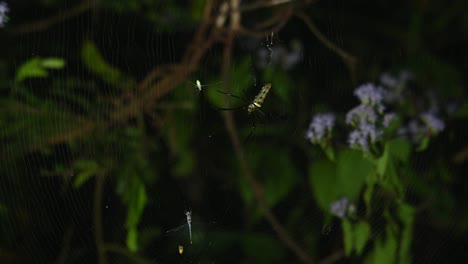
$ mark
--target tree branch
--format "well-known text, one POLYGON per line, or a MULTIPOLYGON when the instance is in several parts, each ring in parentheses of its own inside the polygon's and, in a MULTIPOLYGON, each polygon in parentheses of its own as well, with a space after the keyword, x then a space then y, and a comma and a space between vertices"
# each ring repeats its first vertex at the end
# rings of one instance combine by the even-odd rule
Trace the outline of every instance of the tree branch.
POLYGON ((325 47, 337 54, 343 61, 350 71, 350 75, 353 82, 357 81, 356 80, 356 69, 357 59, 352 55, 348 53, 339 47, 330 40, 324 35, 320 31, 312 21, 306 14, 299 10, 295 15, 299 18, 306 24, 309 29, 325 47))
POLYGON ((13 34, 25 34, 35 32, 40 32, 46 30, 50 27, 63 21, 81 14, 92 8, 95 4, 95 0, 83 0, 81 3, 67 10, 59 12, 59 13, 51 17, 36 21, 29 22, 25 24, 20 25, 11 29, 13 34))
MULTIPOLYGON (((223 111, 222 113, 223 119, 236 155, 242 170, 252 190, 261 210, 263 211, 267 220, 282 242, 304 263, 313 263, 312 257, 307 254, 293 239, 286 230, 279 222, 269 208, 267 203, 262 193, 261 184, 254 178, 253 174, 248 165, 244 150, 241 144, 235 123, 233 119, 233 114, 229 111, 223 111)), ((232 47, 235 31, 230 31, 227 36, 223 52, 223 82, 227 87, 229 92, 230 77, 229 74, 230 71, 232 47)), ((234 24, 233 27, 238 26, 238 24, 234 24)), ((230 0, 234 2, 239 0, 230 0)))

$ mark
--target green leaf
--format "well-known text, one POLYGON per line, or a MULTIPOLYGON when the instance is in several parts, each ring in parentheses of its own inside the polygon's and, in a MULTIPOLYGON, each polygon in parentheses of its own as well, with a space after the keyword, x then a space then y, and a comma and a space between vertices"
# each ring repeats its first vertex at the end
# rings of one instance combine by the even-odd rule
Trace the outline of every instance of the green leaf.
POLYGON ((396 252, 398 247, 398 243, 396 238, 393 234, 386 232, 386 238, 379 238, 376 242, 373 249, 365 259, 364 263, 372 264, 376 263, 383 264, 391 264, 398 263, 396 259, 396 252))
POLYGON ((404 162, 408 162, 410 157, 411 151, 411 143, 404 139, 400 138, 396 139, 394 139, 387 142, 386 147, 391 155, 392 156, 398 159, 399 161, 404 162))
POLYGON ((94 160, 77 160, 73 165, 74 169, 78 171, 77 175, 73 181, 75 188, 79 188, 86 182, 94 175, 95 175, 98 170, 99 166, 94 160))
POLYGON ((20 82, 28 78, 41 78, 48 77, 47 69, 62 69, 65 63, 62 58, 56 58, 52 57, 50 58, 46 58, 34 57, 27 61, 22 65, 19 68, 16 75, 15 81, 20 82))
POLYGON ((48 72, 44 69, 42 65, 41 60, 38 56, 29 60, 22 65, 18 70, 16 76, 16 82, 20 82, 27 78, 43 78, 48 76, 48 72))
POLYGON ((390 153, 388 145, 388 142, 385 146, 383 154, 380 158, 378 158, 376 162, 376 166, 377 172, 380 178, 383 178, 389 162, 390 157, 390 153))
POLYGON ((379 178, 380 183, 389 190, 393 191, 399 195, 403 195, 403 186, 398 174, 396 166, 398 160, 402 161, 406 161, 409 157, 409 151, 410 146, 403 140, 394 140, 386 143, 383 155, 376 160, 377 168, 377 172, 380 177, 379 178))
POLYGON ((413 227, 414 223, 415 211, 413 207, 407 204, 402 203, 398 208, 397 213, 398 217, 402 224, 402 228, 400 241, 399 252, 399 263, 411 263, 411 246, 413 235, 413 227))
POLYGON ((128 208, 126 225, 128 233, 127 234, 127 244, 128 248, 132 251, 136 251, 138 249, 137 242, 138 235, 137 228, 142 214, 146 205, 147 201, 147 197, 146 190, 144 184, 140 181, 138 177, 134 175, 133 177, 133 184, 134 184, 130 190, 128 198, 129 198, 127 206, 128 208))
POLYGON ((417 152, 421 152, 427 149, 429 145, 430 141, 430 138, 428 136, 424 136, 424 138, 423 136, 419 144, 419 145, 416 150, 417 152))
POLYGON ((253 259, 253 263, 276 263, 285 257, 285 252, 283 247, 279 244, 277 239, 275 239, 269 235, 257 233, 255 234, 248 234, 241 237, 242 246, 244 251, 246 255, 253 259))
MULTIPOLYGON (((251 61, 248 57, 243 59, 240 63, 234 64, 231 68, 230 74, 231 80, 231 85, 229 93, 241 98, 241 99, 221 93, 215 87, 207 86, 205 90, 206 92, 207 98, 211 104, 222 109, 227 107, 233 108, 241 106, 245 106, 249 103, 250 99, 245 97, 245 93, 248 89, 253 83, 253 79, 248 77, 252 76, 251 75, 250 70, 251 61), (226 105, 226 99, 230 102, 229 106, 226 105)), ((260 91, 256 91, 257 94, 260 91)))
POLYGON ((366 222, 361 222, 353 223, 346 219, 342 219, 342 226, 345 251, 346 255, 350 256, 353 251, 360 255, 363 251, 369 239, 371 230, 369 224, 366 222))
POLYGON ((336 186, 336 167, 334 163, 328 160, 319 160, 311 163, 309 170, 309 178, 313 193, 315 199, 318 204, 324 211, 328 211, 331 203, 336 200, 339 196, 336 186))
POLYGON ((125 75, 117 68, 108 63, 102 55, 96 46, 91 41, 86 41, 83 45, 81 52, 81 56, 83 63, 87 69, 96 75, 108 84, 117 87, 124 88, 128 88, 134 85, 134 81, 130 78, 125 75))
POLYGON ((374 168, 372 163, 364 157, 360 151, 347 149, 339 152, 337 159, 337 180, 336 184, 338 189, 342 195, 347 197, 351 200, 357 199, 363 187, 366 182, 368 176, 373 172, 374 168))
POLYGON ((321 144, 322 149, 326 155, 327 157, 330 161, 335 161, 335 152, 333 147, 329 146, 322 146, 321 144))
POLYGON ((353 226, 354 232, 354 250, 355 248, 357 254, 360 255, 363 251, 369 239, 371 232, 370 233, 371 230, 369 224, 366 222, 360 221, 362 222, 358 222, 353 226))
POLYGON ((138 250, 138 232, 136 228, 134 227, 131 228, 127 230, 127 235, 126 242, 127 246, 130 251, 135 252, 138 250))
POLYGON ((291 100, 290 96, 292 92, 295 85, 285 71, 278 69, 280 68, 276 68, 268 67, 264 72, 264 77, 265 82, 272 82, 272 88, 271 92, 278 96, 282 101, 290 106, 291 100))
MULTIPOLYGON (((290 157, 286 152, 278 150, 269 146, 265 146, 249 153, 253 153, 250 157, 251 164, 255 164, 253 168, 257 178, 261 178, 263 183, 263 194, 268 206, 273 207, 282 200, 290 193, 297 181, 298 172, 290 157)), ((253 195, 250 185, 247 184, 245 177, 239 177, 239 187, 244 200, 250 206, 256 205, 253 199, 253 195)), ((261 212, 258 209, 254 217, 259 217, 261 212)))
POLYGON ((384 211, 383 215, 386 220, 385 233, 384 235, 379 235, 376 239, 376 241, 372 250, 367 256, 364 262, 369 264, 378 263, 388 264, 399 263, 397 260, 398 256, 398 247, 399 243, 398 234, 399 232, 397 223, 393 219, 388 211, 384 211))
POLYGON ((44 58, 41 63, 42 67, 50 69, 61 69, 64 67, 65 63, 65 61, 61 58, 49 57, 51 58, 44 58))
POLYGON ((354 246, 354 237, 352 224, 349 220, 345 219, 343 219, 341 223, 342 225, 344 244, 345 252, 346 256, 350 256, 353 250, 354 246))
POLYGON ((206 5, 205 0, 194 0, 193 2, 192 0, 191 12, 193 20, 198 21, 202 18, 204 10, 204 8, 206 5))
POLYGON ((309 177, 315 198, 324 211, 328 211, 331 203, 342 197, 346 197, 351 200, 356 200, 367 180, 373 171, 373 164, 363 156, 360 151, 346 149, 338 152, 336 162, 333 162, 324 160, 314 161, 309 168, 309 177))

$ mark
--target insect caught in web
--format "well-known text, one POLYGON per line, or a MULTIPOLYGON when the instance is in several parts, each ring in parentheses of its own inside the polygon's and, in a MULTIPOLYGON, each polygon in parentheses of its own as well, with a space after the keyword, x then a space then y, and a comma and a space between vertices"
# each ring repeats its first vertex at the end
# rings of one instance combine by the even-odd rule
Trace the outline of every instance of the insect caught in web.
POLYGON ((201 92, 203 88, 201 88, 208 85, 202 85, 200 81, 200 80, 197 79, 195 83, 194 83, 190 81, 186 81, 188 82, 192 85, 195 86, 197 93, 200 93, 201 92))
POLYGON ((184 247, 181 245, 178 246, 178 251, 180 255, 183 254, 184 251, 184 247))
MULTIPOLYGON (((195 87, 197 93, 201 93, 204 89, 203 87, 210 86, 207 84, 202 84, 200 80, 197 79, 194 83, 190 81, 186 81, 195 87)), ((218 82, 213 84, 218 84, 222 82, 218 82)))
POLYGON ((168 233, 178 231, 188 226, 189 237, 190 239, 190 244, 192 244, 192 212, 188 210, 183 213, 187 216, 186 217, 187 224, 182 225, 173 229, 166 231, 166 233, 168 233))
MULTIPOLYGON (((262 87, 260 91, 251 102, 249 102, 243 98, 239 96, 233 94, 220 91, 217 92, 239 99, 247 103, 247 105, 241 107, 233 108, 216 108, 219 110, 229 110, 246 109, 248 114, 250 115, 255 112, 257 112, 263 115, 264 116, 265 115, 260 109, 262 106, 271 88, 271 83, 267 83, 262 87)), ((247 142, 250 137, 256 128, 255 119, 253 119, 252 128, 249 134, 244 142, 247 142)))
MULTIPOLYGON (((206 230, 207 226, 213 226, 217 223, 213 222, 207 222, 209 223, 201 222, 193 222, 192 219, 192 213, 190 210, 186 210, 184 213, 186 217, 186 223, 172 229, 166 231, 165 234, 168 235, 173 234, 180 235, 184 237, 188 236, 190 245, 191 244, 193 244, 192 237, 192 229, 199 237, 205 233, 206 233, 206 230)), ((179 248, 179 253, 180 251, 180 246, 179 248)), ((182 253, 183 251, 183 246, 182 248, 182 253)))

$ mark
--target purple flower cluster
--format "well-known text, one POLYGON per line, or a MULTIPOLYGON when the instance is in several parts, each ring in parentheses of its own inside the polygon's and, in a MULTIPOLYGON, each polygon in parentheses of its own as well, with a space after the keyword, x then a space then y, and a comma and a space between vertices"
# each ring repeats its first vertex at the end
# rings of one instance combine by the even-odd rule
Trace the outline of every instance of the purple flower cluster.
POLYGON ((9 11, 9 9, 7 3, 3 2, 0 2, 0 27, 3 27, 6 22, 7 22, 8 18, 7 14, 9 11))
POLYGON ((408 81, 414 79, 413 75, 410 71, 406 70, 402 70, 397 77, 387 72, 383 73, 380 77, 380 83, 387 87, 388 88, 393 89, 399 87, 403 87, 408 81))
POLYGON ((383 88, 370 83, 366 83, 358 87, 354 92, 354 94, 358 97, 362 104, 366 105, 375 106, 380 105, 383 100, 385 96, 386 92, 383 88))
POLYGON ((418 119, 412 119, 405 128, 404 126, 397 131, 400 136, 405 136, 415 143, 419 143, 420 139, 425 136, 431 136, 436 135, 441 132, 445 129, 445 124, 443 120, 439 118, 435 113, 426 112, 419 115, 418 119))
MULTIPOLYGON (((403 112, 401 117, 394 112, 386 112, 386 107, 394 107, 403 106, 404 109, 405 104, 414 104, 414 98, 402 96, 402 92, 405 87, 407 82, 414 77, 409 71, 402 71, 397 78, 387 73, 383 74, 380 79, 382 86, 370 83, 366 83, 361 85, 355 89, 354 94, 359 100, 360 104, 350 110, 346 115, 345 121, 352 129, 348 135, 347 141, 350 147, 366 151, 373 149, 374 144, 380 141, 384 135, 384 130, 388 133, 394 133, 397 128, 396 134, 410 139, 416 144, 421 143, 422 139, 436 135, 445 129, 445 122, 435 113, 439 113, 438 100, 440 99, 433 93, 429 93, 427 98, 422 96, 420 97, 427 100, 417 105, 426 105, 429 98, 430 107, 406 124, 407 125, 399 128, 395 127, 399 122, 394 121, 407 117, 403 112)), ((333 114, 321 114, 315 116, 312 120, 306 133, 306 137, 312 144, 322 144, 331 138, 331 131, 335 121, 333 114)))
POLYGON ((352 125, 357 126, 362 123, 374 123, 376 122, 378 118, 377 113, 372 106, 361 104, 354 108, 349 111, 346 116, 346 123, 352 125))
POLYGON ((445 123, 433 113, 422 113, 420 116, 421 119, 425 125, 427 129, 429 129, 432 134, 437 134, 444 130, 445 126, 445 123))
POLYGON ((305 138, 309 140, 312 144, 317 144, 330 137, 333 127, 335 123, 335 116, 331 113, 325 113, 323 114, 316 114, 312 119, 309 125, 309 127, 306 133, 305 138))
MULTIPOLYGON (((370 83, 366 83, 357 88, 354 93, 360 100, 361 104, 350 110, 346 116, 346 123, 355 129, 349 133, 348 142, 351 147, 356 147, 365 151, 369 149, 370 143, 374 143, 383 135, 383 131, 379 129, 376 124, 383 114, 385 108, 382 102, 387 92, 382 87, 374 85, 370 83)), ((385 126, 391 122, 392 117, 388 116, 386 121, 384 118, 383 125, 385 126)))
POLYGON ((402 93, 405 88, 407 83, 414 78, 412 73, 406 70, 402 70, 397 77, 387 72, 382 74, 380 77, 380 83, 388 89, 385 98, 384 98, 386 102, 394 102, 398 101, 401 97, 402 93))
POLYGON ((397 117, 396 113, 390 112, 392 113, 388 113, 384 115, 383 121, 383 125, 385 128, 389 127, 393 120, 395 120, 397 117))
POLYGON ((369 143, 373 143, 377 141, 377 139, 381 137, 383 135, 383 131, 379 129, 378 130, 374 124, 366 123, 361 123, 359 127, 358 127, 349 134, 348 142, 350 146, 359 148, 366 151, 369 149, 369 143))

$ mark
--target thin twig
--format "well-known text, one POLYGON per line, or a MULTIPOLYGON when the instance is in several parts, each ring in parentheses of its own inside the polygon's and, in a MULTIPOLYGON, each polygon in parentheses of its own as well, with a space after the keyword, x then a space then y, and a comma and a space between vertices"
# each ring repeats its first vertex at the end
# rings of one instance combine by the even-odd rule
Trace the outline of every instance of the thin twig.
POLYGON ((44 19, 27 23, 13 28, 11 30, 13 34, 24 34, 43 31, 56 24, 68 19, 79 15, 83 13, 92 8, 95 4, 95 0, 83 0, 81 3, 65 11, 61 11, 57 14, 51 17, 44 19))
POLYGON ((107 262, 105 250, 104 245, 103 233, 102 220, 102 196, 103 188, 105 180, 105 176, 104 173, 97 173, 95 179, 96 177, 96 183, 94 195, 94 215, 95 237, 95 242, 97 251, 98 259, 98 264, 106 264, 107 262))
POLYGON ((272 24, 275 23, 275 25, 268 29, 264 29, 261 31, 257 31, 251 30, 241 26, 237 31, 239 32, 237 33, 253 36, 259 37, 261 38, 273 32, 274 33, 279 32, 286 24, 289 20, 293 13, 293 10, 294 9, 290 8, 283 12, 272 20, 268 20, 268 24, 272 24))
POLYGON ((63 234, 62 248, 55 262, 56 264, 60 264, 67 263, 68 253, 69 255, 70 250, 71 246, 70 248, 71 241, 73 234, 73 226, 69 226, 65 231, 64 236, 63 234))
POLYGON ((308 16, 301 11, 297 11, 296 16, 298 17, 306 24, 309 29, 317 38, 323 45, 335 53, 340 57, 341 57, 343 61, 348 68, 349 69, 352 81, 355 82, 356 78, 356 69, 357 59, 352 55, 342 49, 335 44, 324 35, 321 32, 312 21, 308 16))
MULTIPOLYGON (((291 237, 287 231, 279 222, 269 208, 268 205, 263 196, 261 185, 254 177, 253 174, 248 165, 244 150, 240 141, 236 126, 234 122, 232 113, 228 111, 222 112, 224 122, 236 155, 242 170, 252 190, 261 210, 265 213, 265 217, 277 234, 280 240, 304 263, 313 263, 312 257, 307 254, 291 237)), ((234 37, 234 31, 230 31, 227 36, 223 52, 223 83, 228 87, 230 83, 229 71, 231 63, 231 59, 232 45, 234 37)))
POLYGON ((341 249, 331 254, 320 261, 319 264, 328 264, 333 263, 339 260, 345 256, 345 254, 344 250, 341 249))

